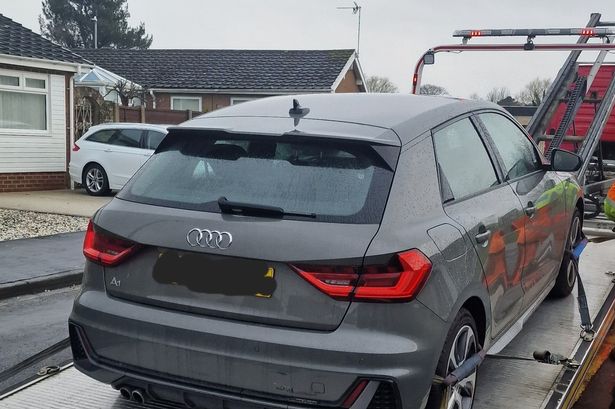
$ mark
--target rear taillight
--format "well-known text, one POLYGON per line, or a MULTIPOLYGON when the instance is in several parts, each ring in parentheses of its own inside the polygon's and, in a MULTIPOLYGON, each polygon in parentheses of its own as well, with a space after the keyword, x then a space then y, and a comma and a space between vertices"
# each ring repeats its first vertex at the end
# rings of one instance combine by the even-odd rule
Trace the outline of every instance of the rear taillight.
POLYGON ((73 152, 76 152, 80 150, 80 148, 75 142, 72 149, 73 152))
POLYGON ((102 232, 95 227, 91 220, 86 232, 83 249, 84 256, 90 260, 108 266, 113 266, 118 264, 132 254, 138 249, 139 245, 130 241, 115 237, 107 233, 102 232))
POLYGON ((418 294, 429 275, 432 265, 430 261, 423 253, 416 249, 395 254, 387 264, 368 264, 362 267, 352 266, 294 265, 291 266, 296 272, 322 292, 336 299, 349 299, 381 301, 407 301, 412 299, 418 294))

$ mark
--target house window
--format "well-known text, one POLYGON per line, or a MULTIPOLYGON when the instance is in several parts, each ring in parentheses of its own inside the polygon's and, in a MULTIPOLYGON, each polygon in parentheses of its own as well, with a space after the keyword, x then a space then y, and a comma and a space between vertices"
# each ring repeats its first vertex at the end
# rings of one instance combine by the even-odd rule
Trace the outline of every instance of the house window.
POLYGON ((38 74, 23 74, 8 72, 0 72, 0 129, 46 131, 48 122, 47 107, 48 94, 47 87, 47 76, 38 74))
POLYGON ((231 97, 231 102, 230 100, 231 105, 235 105, 241 103, 250 101, 255 99, 257 98, 243 97, 231 97))
POLYGON ((200 97, 177 97, 173 96, 175 97, 171 97, 171 109, 176 110, 183 110, 202 111, 201 105, 202 101, 200 97))
POLYGON ((19 87, 20 83, 20 77, 18 76, 2 75, 0 75, 0 86, 2 86, 19 87))
POLYGON ((45 89, 46 87, 46 81, 43 79, 37 79, 25 77, 25 86, 26 88, 30 88, 45 89))

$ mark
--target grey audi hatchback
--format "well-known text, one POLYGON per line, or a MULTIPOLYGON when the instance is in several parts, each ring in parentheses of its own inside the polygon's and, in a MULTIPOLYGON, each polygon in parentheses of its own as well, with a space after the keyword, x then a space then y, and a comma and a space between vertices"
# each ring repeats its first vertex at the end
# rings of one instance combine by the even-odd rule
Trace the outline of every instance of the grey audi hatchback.
POLYGON ((556 149, 548 162, 514 119, 494 104, 449 98, 404 95, 348 94, 283 96, 245 103, 210 113, 173 128, 147 162, 113 200, 93 216, 84 241, 86 264, 82 288, 68 322, 75 366, 84 373, 119 390, 122 396, 131 400, 171 402, 190 408, 347 408, 352 409, 471 408, 478 380, 475 371, 448 388, 437 382, 479 351, 497 352, 512 338, 546 295, 566 296, 575 284, 576 270, 568 251, 580 237, 583 198, 573 173, 581 160, 573 154, 556 149))

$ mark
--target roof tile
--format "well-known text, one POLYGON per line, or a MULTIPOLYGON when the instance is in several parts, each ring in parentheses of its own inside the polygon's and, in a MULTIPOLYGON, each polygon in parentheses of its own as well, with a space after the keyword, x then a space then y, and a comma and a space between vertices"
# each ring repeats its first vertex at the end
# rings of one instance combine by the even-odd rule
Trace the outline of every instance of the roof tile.
POLYGON ((89 64, 89 62, 80 56, 71 51, 56 44, 5 16, 0 13, 0 54, 64 62, 83 64, 89 64))

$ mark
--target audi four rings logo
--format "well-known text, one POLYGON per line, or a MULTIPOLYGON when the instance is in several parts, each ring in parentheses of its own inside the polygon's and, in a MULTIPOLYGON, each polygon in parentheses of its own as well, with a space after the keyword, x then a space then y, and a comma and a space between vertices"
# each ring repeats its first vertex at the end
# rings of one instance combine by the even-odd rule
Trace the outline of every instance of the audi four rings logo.
POLYGON ((193 247, 211 248, 213 249, 217 248, 223 250, 228 249, 232 243, 232 235, 228 232, 223 232, 215 230, 193 228, 188 233, 186 237, 188 244, 193 247))

